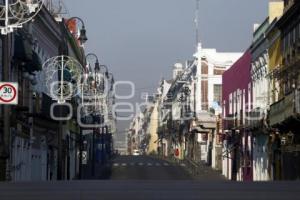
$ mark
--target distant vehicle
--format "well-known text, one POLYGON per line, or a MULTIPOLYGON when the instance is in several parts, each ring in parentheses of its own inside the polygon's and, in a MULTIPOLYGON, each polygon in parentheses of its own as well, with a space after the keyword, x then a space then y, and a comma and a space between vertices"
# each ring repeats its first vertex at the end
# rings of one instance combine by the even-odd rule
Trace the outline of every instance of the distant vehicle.
POLYGON ((140 150, 135 149, 134 151, 133 149, 133 154, 131 155, 135 156, 139 156, 140 154, 140 150))

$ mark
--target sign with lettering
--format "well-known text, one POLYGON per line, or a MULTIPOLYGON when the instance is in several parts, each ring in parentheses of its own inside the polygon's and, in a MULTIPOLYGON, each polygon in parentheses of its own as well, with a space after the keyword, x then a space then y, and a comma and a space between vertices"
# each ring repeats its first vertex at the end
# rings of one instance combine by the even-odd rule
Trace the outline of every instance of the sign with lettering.
POLYGON ((18 85, 17 83, 5 82, 0 82, 0 104, 11 105, 17 105, 18 103, 18 85))

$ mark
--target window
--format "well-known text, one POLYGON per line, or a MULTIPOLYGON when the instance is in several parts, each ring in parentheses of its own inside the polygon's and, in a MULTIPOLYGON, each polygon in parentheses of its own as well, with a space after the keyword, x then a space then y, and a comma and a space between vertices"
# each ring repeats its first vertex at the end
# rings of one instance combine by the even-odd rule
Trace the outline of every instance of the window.
POLYGON ((229 96, 229 114, 232 114, 233 112, 233 97, 232 92, 229 96))
POLYGON ((213 101, 218 103, 219 107, 221 105, 222 99, 222 85, 218 84, 214 85, 214 99, 213 101))

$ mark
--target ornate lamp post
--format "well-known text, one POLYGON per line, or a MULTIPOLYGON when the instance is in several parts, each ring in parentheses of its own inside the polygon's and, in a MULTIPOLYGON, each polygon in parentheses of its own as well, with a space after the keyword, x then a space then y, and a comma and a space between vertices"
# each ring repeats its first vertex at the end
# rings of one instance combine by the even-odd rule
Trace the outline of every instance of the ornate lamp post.
POLYGON ((51 108, 51 112, 52 118, 59 121, 58 144, 58 153, 57 172, 57 176, 58 180, 62 180, 64 177, 63 173, 62 156, 62 144, 63 126, 62 122, 68 119, 73 116, 62 117, 62 108, 60 105, 65 105, 69 107, 71 112, 72 108, 69 104, 66 104, 66 101, 77 95, 80 91, 78 87, 81 83, 82 80, 83 68, 79 62, 75 59, 71 57, 67 56, 56 56, 46 61, 43 65, 43 70, 45 81, 46 90, 49 96, 51 96, 53 100, 57 100, 57 104, 52 104, 51 108), (59 117, 54 116, 54 106, 59 106, 59 117))
MULTIPOLYGON (((78 89, 83 96, 84 90, 82 80, 83 71, 81 71, 80 75, 81 81, 76 87, 76 88, 72 87, 72 83, 69 82, 64 80, 65 78, 60 78, 61 82, 60 84, 52 85, 50 90, 52 94, 52 99, 54 96, 54 99, 58 100, 58 103, 62 104, 69 98, 70 98, 73 91, 68 90, 68 89, 73 88, 71 90, 75 89, 76 93, 79 91, 77 91, 78 89), (58 90, 54 90, 55 87, 58 90), (65 89, 62 88, 67 88, 65 89)), ((84 22, 81 18, 77 17, 72 17, 66 21, 67 25, 70 21, 75 19, 81 22, 82 25, 79 36, 77 39, 80 41, 81 45, 85 43, 88 39, 86 35, 86 31, 84 22)), ((79 165, 79 178, 83 177, 82 176, 82 152, 83 148, 82 131, 80 128, 80 138, 79 147, 80 151, 79 160, 80 164, 79 165)), ((58 164, 61 165, 61 159, 62 153, 61 149, 62 131, 62 122, 60 119, 59 124, 60 129, 59 138, 59 154, 58 158, 59 160, 58 164)), ((58 166, 58 175, 59 179, 62 179, 61 166, 58 166)), ((62 77, 64 77, 65 71, 66 70, 60 70, 61 76, 62 77)), ((62 35, 62 39, 61 44, 64 45, 65 41, 64 35, 62 35)), ((82 58, 82 63, 84 63, 84 58, 82 58)), ((80 68, 81 70, 83 69, 82 65, 80 68)), ((61 54, 64 54, 62 50, 61 54)), ((63 63, 60 65, 63 66, 63 63)), ((70 73, 66 73, 69 74, 70 76, 70 73)), ((63 60, 65 59, 60 59, 63 60)))
MULTIPOLYGON (((10 82, 10 69, 11 57, 10 53, 11 51, 11 45, 9 33, 12 33, 15 29, 20 28, 26 23, 32 20, 38 13, 41 9, 43 4, 43 0, 2 0, 0 4, 0 28, 2 36, 2 81, 6 82, 10 82)), ((10 113, 11 113, 9 104, 8 105, 3 106, 3 142, 0 148, 0 180, 5 180, 9 179, 8 173, 9 173, 7 166, 7 161, 9 158, 10 151, 9 147, 10 139, 10 113)))
POLYGON ((114 82, 115 84, 114 75, 112 73, 108 73, 108 78, 110 82, 110 90, 108 96, 108 107, 110 110, 108 112, 108 117, 110 121, 109 128, 108 127, 109 132, 108 135, 109 133, 108 139, 109 137, 109 151, 110 155, 108 156, 112 156, 113 149, 114 147, 113 141, 113 137, 112 130, 114 126, 115 128, 114 119, 113 108, 115 103, 114 88, 114 82))
POLYGON ((95 171, 95 164, 96 160, 95 153, 95 139, 96 135, 95 133, 97 130, 96 123, 99 123, 100 110, 100 106, 97 101, 98 99, 97 95, 99 90, 99 88, 98 86, 100 82, 100 65, 99 60, 96 54, 90 53, 86 55, 87 67, 89 70, 89 74, 90 76, 94 76, 94 81, 92 89, 93 89, 94 94, 93 99, 95 104, 94 105, 94 110, 93 117, 95 126, 93 131, 92 138, 92 164, 91 173, 94 177, 95 171), (91 66, 90 59, 93 58, 94 58, 94 70, 91 66))
POLYGON ((110 81, 111 86, 110 91, 114 90, 113 89, 114 84, 115 82, 114 75, 112 73, 108 73, 108 78, 110 81))
POLYGON ((80 21, 82 25, 82 28, 81 26, 79 37, 78 39, 82 45, 83 44, 88 40, 86 33, 85 25, 83 20, 81 18, 77 17, 72 17, 67 20, 67 24, 71 21, 75 19, 76 20, 80 21))
POLYGON ((99 80, 99 77, 96 75, 99 75, 100 71, 100 67, 101 69, 100 65, 99 60, 96 54, 90 53, 86 55, 87 67, 86 67, 87 69, 87 71, 88 69, 91 74, 94 70, 95 84, 96 85, 99 80), (90 66, 91 62, 90 64, 90 59, 93 57, 95 59, 94 64, 94 69, 90 66))

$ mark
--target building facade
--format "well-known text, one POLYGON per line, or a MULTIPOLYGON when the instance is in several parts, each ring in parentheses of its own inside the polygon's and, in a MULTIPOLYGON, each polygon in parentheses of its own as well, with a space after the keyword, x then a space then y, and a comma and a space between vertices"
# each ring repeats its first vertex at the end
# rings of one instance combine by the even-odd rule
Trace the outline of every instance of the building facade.
POLYGON ((223 74, 223 93, 222 97, 223 107, 223 123, 224 139, 222 153, 222 174, 229 179, 242 181, 243 180, 252 180, 252 166, 253 168, 252 159, 252 136, 247 127, 247 113, 252 109, 252 90, 250 77, 251 57, 249 49, 232 67, 223 74))

